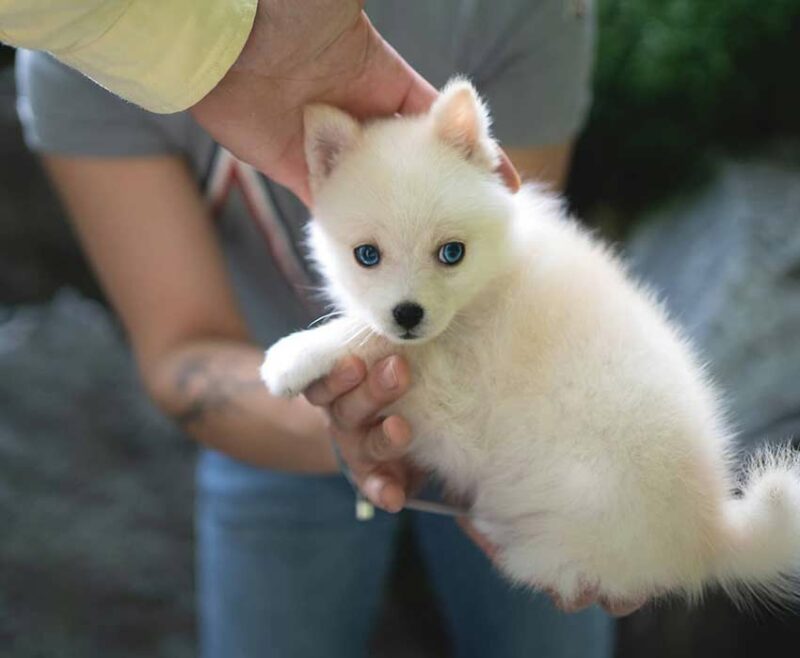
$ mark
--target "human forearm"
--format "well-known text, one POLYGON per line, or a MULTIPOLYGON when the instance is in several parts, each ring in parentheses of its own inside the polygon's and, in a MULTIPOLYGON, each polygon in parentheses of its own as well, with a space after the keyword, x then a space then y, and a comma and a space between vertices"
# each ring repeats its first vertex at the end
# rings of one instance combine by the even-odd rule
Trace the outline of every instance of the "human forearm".
POLYGON ((174 349, 144 370, 144 375, 147 386, 158 405, 178 422, 194 438, 205 445, 252 464, 281 470, 299 472, 334 472, 336 464, 327 435, 324 413, 301 398, 286 400, 270 396, 259 376, 259 368, 263 360, 263 350, 244 341, 224 340, 190 341, 174 349))
POLYGON ((311 472, 335 469, 322 412, 302 400, 290 403, 270 397, 258 375, 264 352, 252 343, 225 270, 224 260, 211 219, 182 159, 171 156, 128 158, 98 158, 47 156, 45 163, 64 201, 83 246, 127 332, 148 391, 163 410, 180 421, 188 433, 201 442, 248 462, 279 469, 311 472))

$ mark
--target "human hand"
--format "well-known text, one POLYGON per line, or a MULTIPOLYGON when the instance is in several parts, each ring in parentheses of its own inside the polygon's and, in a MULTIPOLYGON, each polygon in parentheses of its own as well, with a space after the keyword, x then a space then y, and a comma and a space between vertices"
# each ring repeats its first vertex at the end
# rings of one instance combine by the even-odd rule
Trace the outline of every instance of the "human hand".
MULTIPOLYGON (((621 601, 617 600, 612 600, 600 595, 597 587, 586 586, 578 596, 568 601, 563 600, 558 593, 548 589, 543 590, 549 595, 555 606, 565 613, 576 613, 596 604, 613 617, 623 617, 631 614, 643 606, 647 601, 643 599, 621 601)), ((467 517, 458 517, 457 522, 465 533, 489 558, 493 563, 497 564, 499 549, 484 534, 479 531, 467 517)))
POLYGON ((395 415, 381 418, 381 411, 407 391, 410 381, 409 365, 399 356, 390 356, 378 362, 368 372, 363 360, 350 356, 341 360, 328 376, 314 383, 306 389, 305 395, 309 402, 326 410, 329 418, 329 429, 360 490, 373 504, 389 512, 398 512, 404 507, 407 494, 421 479, 421 474, 403 457, 412 440, 410 425, 402 417, 395 415))
MULTIPOLYGON (((363 360, 350 356, 341 360, 327 377, 315 382, 304 391, 309 403, 327 410, 329 421, 329 430, 362 493, 375 505, 389 512, 399 512, 404 506, 409 493, 422 481, 423 475, 404 456, 412 440, 411 429, 406 420, 397 415, 381 417, 381 411, 398 399, 408 390, 411 379, 407 364, 400 356, 389 356, 378 362, 368 372, 363 360)), ((611 601, 600 595, 596 588, 587 587, 579 596, 569 601, 562 600, 555 592, 547 591, 558 608, 565 612, 577 612, 597 603, 611 615, 618 617, 629 615, 643 605, 645 601, 611 601)), ((457 517, 457 521, 463 530, 492 561, 497 563, 499 550, 485 535, 478 531, 468 517, 457 517)))
MULTIPOLYGON (((364 0, 306 0, 291 2, 260 0, 251 34, 237 61, 213 90, 191 109, 193 114, 215 139, 241 159, 251 164, 273 180, 289 188, 308 206, 311 202, 303 145, 303 107, 311 102, 323 102, 339 107, 360 119, 397 114, 418 114, 426 111, 437 95, 436 90, 407 64, 376 31, 363 11, 364 0)), ((503 156, 499 172, 513 192, 519 187, 519 177, 507 157, 503 156)))

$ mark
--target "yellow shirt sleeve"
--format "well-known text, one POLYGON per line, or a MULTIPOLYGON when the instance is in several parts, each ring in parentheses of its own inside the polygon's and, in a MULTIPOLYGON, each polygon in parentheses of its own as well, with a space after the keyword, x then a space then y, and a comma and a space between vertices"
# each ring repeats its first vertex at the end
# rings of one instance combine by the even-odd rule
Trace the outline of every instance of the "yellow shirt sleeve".
POLYGON ((16 46, 48 51, 64 63, 75 68, 114 93, 153 112, 164 113, 182 111, 199 101, 217 84, 239 55, 249 35, 255 15, 257 0, 0 0, 0 40, 16 46))

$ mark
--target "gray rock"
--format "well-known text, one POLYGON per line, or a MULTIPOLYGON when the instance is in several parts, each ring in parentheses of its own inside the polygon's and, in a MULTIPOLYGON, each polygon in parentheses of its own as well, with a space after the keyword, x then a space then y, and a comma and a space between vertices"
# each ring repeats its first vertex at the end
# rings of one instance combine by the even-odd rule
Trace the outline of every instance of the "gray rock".
POLYGON ((695 340, 712 373, 727 398, 734 422, 746 442, 787 439, 800 433, 800 168, 774 160, 724 164, 716 181, 702 194, 674 205, 645 222, 628 245, 634 269, 660 293, 675 317, 695 340))
POLYGON ((0 321, 0 654, 21 658, 52 656, 68 658, 155 656, 184 657, 193 655, 192 446, 160 415, 143 394, 131 357, 107 310, 70 291, 60 293, 51 304, 1 309, 0 321))
MULTIPOLYGON (((699 195, 676 203, 646 221, 632 238, 628 250, 635 271, 659 291, 669 309, 695 341, 726 399, 744 451, 763 441, 782 442, 800 438, 800 167, 775 159, 724 164, 715 182, 699 195)), ((717 593, 709 595, 700 606, 690 609, 679 603, 647 608, 620 623, 618 658, 717 658, 735 658, 795 656, 800 645, 800 609, 771 616, 765 608, 745 613, 735 610, 729 601, 717 593)))

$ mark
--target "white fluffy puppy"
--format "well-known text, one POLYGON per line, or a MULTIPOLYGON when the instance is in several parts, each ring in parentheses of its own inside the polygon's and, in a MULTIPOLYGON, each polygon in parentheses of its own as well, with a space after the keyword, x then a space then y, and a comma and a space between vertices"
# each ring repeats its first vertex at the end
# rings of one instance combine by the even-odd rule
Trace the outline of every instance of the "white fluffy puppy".
POLYGON ((784 597, 800 559, 800 472, 789 451, 771 453, 752 465, 737 497, 731 466, 730 437, 716 395, 691 349, 650 294, 632 282, 610 250, 566 217, 558 200, 532 187, 512 195, 494 172, 499 150, 490 135, 488 113, 468 81, 449 83, 427 116, 379 120, 364 126, 334 107, 312 106, 305 113, 306 145, 316 215, 309 228, 310 246, 341 316, 324 325, 286 337, 268 350, 261 375, 273 394, 290 397, 330 371, 335 361, 352 352, 370 363, 391 353, 402 353, 411 365, 413 388, 390 411, 407 417, 414 431, 413 459, 437 473, 455 494, 468 501, 479 527, 498 548, 501 569, 514 581, 552 590, 567 602, 589 588, 610 600, 634 600, 670 591, 697 597, 707 585, 717 583, 733 594, 750 591, 784 597))

